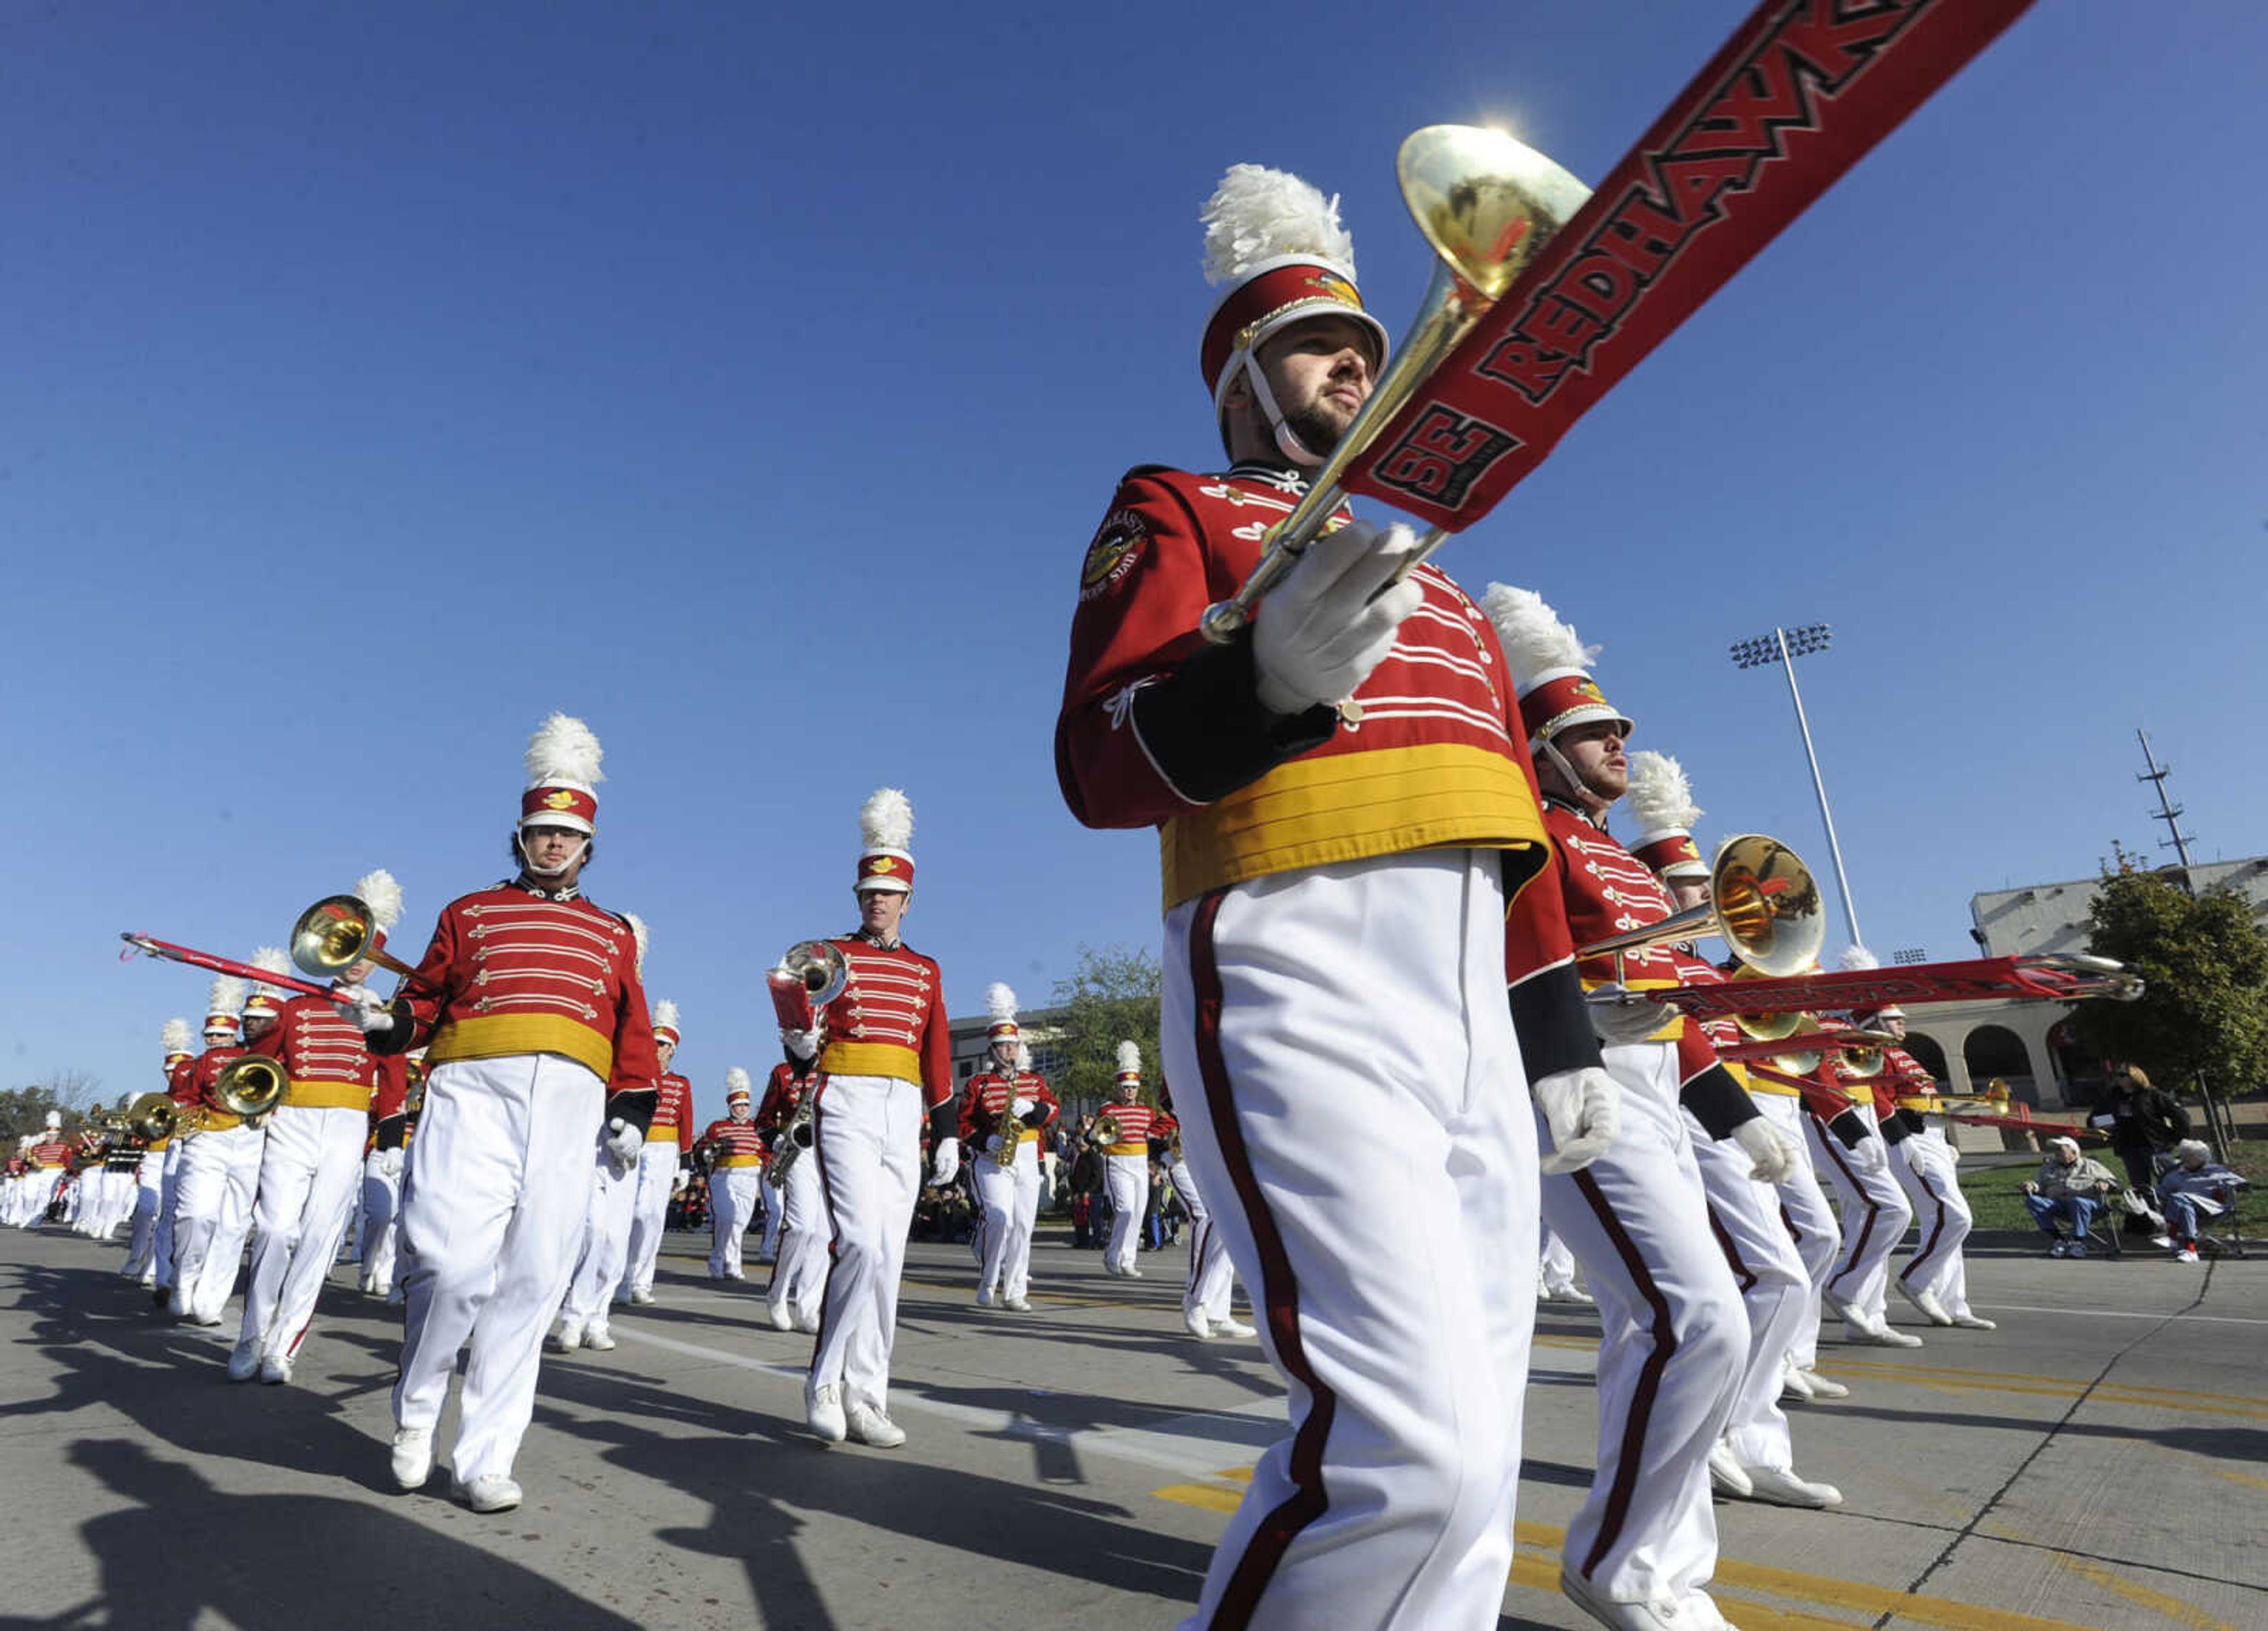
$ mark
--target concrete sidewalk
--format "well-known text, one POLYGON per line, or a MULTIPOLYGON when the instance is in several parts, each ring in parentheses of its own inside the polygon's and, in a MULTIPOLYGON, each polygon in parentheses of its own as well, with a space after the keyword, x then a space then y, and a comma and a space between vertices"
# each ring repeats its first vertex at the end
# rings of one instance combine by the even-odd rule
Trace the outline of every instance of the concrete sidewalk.
MULTIPOLYGON (((335 1282, 290 1387, 225 1382, 228 1338, 173 1325, 114 1272, 122 1253, 57 1233, 0 1233, 0 1459, 11 1575, 0 1627, 932 1627, 1171 1625, 1192 1599, 1226 1512, 1281 1418, 1281 1394, 1256 1344, 1194 1342, 1179 1327, 1180 1253, 1146 1256, 1145 1280, 1120 1282, 1057 1240, 1037 1254, 1034 1313, 977 1311, 966 1249, 916 1245, 902 1303, 893 1412, 912 1437, 898 1452, 816 1446, 801 1427, 800 1378, 810 1340, 758 1326, 756 1288, 706 1282, 691 1237, 674 1237, 654 1308, 618 1312, 615 1352, 546 1359, 535 1422, 517 1467, 527 1505, 493 1519, 450 1503, 441 1473, 426 1495, 396 1495, 386 1474, 395 1313, 335 1282)), ((1833 1515, 1723 1504, 1719 1603, 1747 1631, 1798 1627, 2251 1627, 2268 1624, 2268 1263, 2065 1262, 1991 1250, 1972 1258, 1972 1296, 1999 1331, 1932 1333, 1921 1350, 1824 1348, 1824 1369, 1852 1386, 1847 1402, 1805 1407, 1796 1424, 1800 1469, 1841 1486, 1850 1504, 1833 1515)), ((1588 1626, 1555 1591, 1557 1540, 1590 1476, 1595 1323, 1587 1311, 1545 1310, 1540 1320, 1510 1626, 1588 1626)))

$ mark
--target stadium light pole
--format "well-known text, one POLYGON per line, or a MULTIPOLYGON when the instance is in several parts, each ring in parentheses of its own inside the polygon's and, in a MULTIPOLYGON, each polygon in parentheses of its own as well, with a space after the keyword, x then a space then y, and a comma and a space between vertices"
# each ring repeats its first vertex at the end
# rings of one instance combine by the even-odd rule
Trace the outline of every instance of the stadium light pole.
POLYGON ((1795 657, 1825 652, 1832 643, 1831 626, 1821 622, 1793 628, 1776 627, 1770 636, 1734 642, 1729 649, 1736 666, 1744 669, 1777 664, 1785 668, 1797 723, 1807 755, 1852 944, 1864 944, 1815 748, 1794 671, 1795 657))

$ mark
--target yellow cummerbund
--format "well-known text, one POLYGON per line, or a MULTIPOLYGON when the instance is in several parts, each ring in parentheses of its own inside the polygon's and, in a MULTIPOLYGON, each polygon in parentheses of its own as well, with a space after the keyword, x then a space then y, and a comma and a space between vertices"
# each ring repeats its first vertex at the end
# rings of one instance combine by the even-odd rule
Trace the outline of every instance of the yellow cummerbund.
POLYGON ((660 1124, 649 1127, 647 1134, 647 1142, 676 1142, 678 1137, 677 1128, 673 1124, 660 1124))
POLYGON ((207 1106, 203 1111, 199 1130, 202 1132, 215 1132, 234 1129, 243 1125, 241 1118, 221 1109, 207 1106))
POLYGON ((1898 1108, 1926 1114, 1944 1113, 1945 1107, 1942 1101, 1933 1096, 1904 1096, 1896 1100, 1898 1108))
POLYGON ((614 1052, 610 1040, 585 1025, 560 1015, 518 1015, 511 1016, 473 1016, 449 1021, 435 1030, 426 1054, 427 1068, 451 1062, 546 1053, 563 1056, 584 1065, 604 1083, 610 1080, 614 1052))
POLYGON ((724 1169, 742 1169, 756 1167, 763 1164, 765 1158, 762 1155, 753 1153, 729 1153, 721 1157, 717 1163, 718 1167, 724 1169))
POLYGON ((145 1147, 145 1153, 162 1153, 170 1146, 171 1135, 151 1141, 145 1147))
POLYGON ((1733 1072, 1752 1095, 1771 1095, 1788 1097, 1800 1097, 1800 1088, 1758 1076, 1753 1076, 1737 1062, 1725 1062, 1727 1069, 1733 1072))
POLYGON ((298 1108, 367 1110, 372 1098, 372 1088, 354 1083, 323 1080, 305 1080, 293 1078, 289 1083, 284 1103, 298 1108))
MULTIPOLYGON (((1685 1018, 1682 1011, 1673 1006, 1664 1004, 1662 1010, 1670 1017, 1662 1027, 1644 1040, 1649 1041, 1676 1041, 1684 1035, 1685 1018)), ((1640 978, 1624 981, 1625 988, 1635 991, 1676 989, 1679 983, 1674 980, 1640 978)), ((1580 981, 1586 993, 1599 989, 1610 981, 1585 975, 1580 981)))
POLYGON ((892 1043, 833 1041, 823 1047, 819 1062, 821 1069, 829 1076, 859 1076, 900 1079, 921 1085, 924 1081, 919 1056, 912 1048, 892 1043))
POLYGON ((1548 843, 1545 828, 1526 781, 1513 760, 1476 746, 1452 743, 1383 748, 1295 759, 1211 804, 1168 821, 1160 829, 1161 869, 1167 909, 1205 892, 1258 877, 1373 856, 1444 847, 1512 849, 1548 843))
POLYGON ((1140 1157, 1148 1155, 1148 1145, 1146 1140, 1124 1141, 1107 1146, 1107 1154, 1116 1157, 1140 1157))

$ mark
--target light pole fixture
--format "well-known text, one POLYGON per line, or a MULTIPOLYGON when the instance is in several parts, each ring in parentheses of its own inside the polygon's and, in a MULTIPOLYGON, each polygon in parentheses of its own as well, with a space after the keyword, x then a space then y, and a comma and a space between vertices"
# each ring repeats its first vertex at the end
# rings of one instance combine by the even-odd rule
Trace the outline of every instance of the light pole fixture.
POLYGON ((1808 759, 1852 944, 1863 944, 1863 941, 1818 762, 1794 671, 1794 658, 1826 652, 1832 642, 1832 628, 1824 622, 1793 628, 1775 627, 1770 635, 1733 643, 1729 649, 1736 666, 1745 669, 1778 664, 1785 669, 1799 729, 1808 759))

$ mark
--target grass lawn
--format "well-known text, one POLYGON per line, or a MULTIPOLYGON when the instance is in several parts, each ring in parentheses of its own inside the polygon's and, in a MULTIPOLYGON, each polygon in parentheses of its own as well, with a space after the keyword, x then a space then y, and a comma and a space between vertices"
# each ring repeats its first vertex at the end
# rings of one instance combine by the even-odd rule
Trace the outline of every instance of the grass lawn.
MULTIPOLYGON (((1963 1158, 1959 1169, 1962 1188, 1972 1209, 1977 1231, 2037 1231, 2022 1201, 2021 1187, 2036 1171, 2038 1158, 2027 1156, 2021 1164, 1989 1165, 1985 1163, 2003 1157, 1973 1152, 1963 1158)), ((2243 1192, 2238 1206, 2247 1235, 2268 1231, 2268 1144, 2254 1141, 2239 1142, 2233 1148, 2229 1164, 2250 1181, 2252 1187, 2243 1192)), ((2083 1146, 2083 1152, 2103 1164, 2123 1179, 2124 1164, 2098 1145, 2083 1146)))

